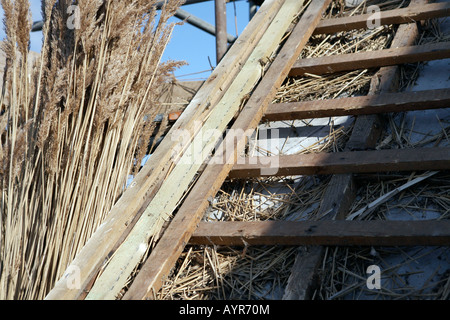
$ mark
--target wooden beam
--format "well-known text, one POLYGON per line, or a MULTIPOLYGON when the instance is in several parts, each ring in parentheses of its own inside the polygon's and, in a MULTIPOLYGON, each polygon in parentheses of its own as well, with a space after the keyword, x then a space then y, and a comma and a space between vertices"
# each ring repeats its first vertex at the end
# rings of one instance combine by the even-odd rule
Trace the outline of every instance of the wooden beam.
MULTIPOLYGON (((405 8, 383 11, 380 12, 379 21, 380 25, 399 24, 407 24, 414 22, 435 18, 442 18, 450 15, 450 3, 446 2, 436 3, 420 5, 413 5, 405 8)), ((342 31, 349 31, 355 29, 367 28, 367 23, 373 19, 373 15, 369 13, 355 16, 330 19, 324 19, 315 30, 314 34, 327 34, 336 33, 342 31)))
POLYGON ((369 151, 351 151, 331 153, 318 153, 291 155, 286 155, 270 157, 256 157, 244 158, 234 166, 229 175, 230 178, 246 178, 266 176, 283 176, 306 175, 329 174, 405 171, 446 170, 450 169, 450 148, 441 147, 443 148, 399 149, 392 149, 369 151), (270 171, 270 175, 265 173, 270 171))
POLYGON ((188 242, 193 245, 213 245, 236 246, 259 245, 286 245, 290 246, 309 245, 342 246, 413 246, 417 245, 430 246, 450 246, 450 220, 395 221, 378 220, 362 221, 322 220, 324 221, 302 221, 298 222, 288 221, 254 221, 248 222, 238 221, 216 222, 202 222, 188 242))
MULTIPOLYGON (((152 239, 160 234, 164 221, 171 220, 173 213, 191 186, 203 164, 206 160, 222 137, 230 122, 238 112, 245 97, 251 92, 261 79, 262 73, 261 62, 271 57, 276 51, 292 20, 287 17, 293 17, 302 8, 302 2, 295 0, 287 0, 280 9, 277 15, 232 83, 218 103, 218 107, 214 108, 204 122, 197 124, 202 130, 194 137, 187 150, 172 169, 126 239, 114 253, 106 266, 93 285, 86 298, 95 300, 104 299, 114 299, 127 284, 136 267, 141 263, 144 256, 152 239)), ((184 132, 180 132, 182 138, 184 139, 184 132)))
POLYGON ((137 175, 131 185, 124 193, 112 209, 105 220, 69 266, 66 271, 47 296, 46 299, 60 299, 65 300, 82 299, 102 267, 125 239, 156 193, 173 165, 182 155, 191 141, 187 139, 180 140, 170 138, 177 132, 181 130, 189 130, 194 137, 200 129, 195 123, 205 121, 231 84, 275 17, 285 0, 266 0, 258 12, 226 54, 222 60, 202 86, 156 150, 150 159, 137 175), (74 269, 79 270, 81 286, 77 287, 66 285, 67 277, 74 269))
POLYGON ((374 95, 333 99, 298 102, 271 104, 263 117, 262 121, 274 121, 304 119, 338 116, 375 114, 379 113, 398 112, 417 110, 423 110, 450 107, 450 89, 432 90, 395 93, 386 93, 374 95))
MULTIPOLYGON (((225 180, 238 154, 244 150, 247 136, 236 137, 227 135, 221 145, 225 158, 218 156, 222 160, 219 164, 213 159, 205 169, 157 244, 142 267, 125 295, 123 299, 137 299, 152 298, 160 288, 164 279, 170 272, 210 204, 209 200, 216 194, 225 180)), ((332 0, 313 0, 306 9, 296 26, 246 104, 230 130, 239 130, 244 132, 250 129, 254 130, 260 121, 263 114, 287 75, 294 62, 309 39, 313 31, 319 22, 321 15, 328 6, 332 0)))
POLYGON ((328 56, 314 58, 302 59, 297 60, 290 72, 290 76, 300 76, 306 73, 318 75, 335 73, 345 71, 374 68, 426 61, 436 60, 450 58, 450 42, 435 43, 413 46, 380 50, 328 56))

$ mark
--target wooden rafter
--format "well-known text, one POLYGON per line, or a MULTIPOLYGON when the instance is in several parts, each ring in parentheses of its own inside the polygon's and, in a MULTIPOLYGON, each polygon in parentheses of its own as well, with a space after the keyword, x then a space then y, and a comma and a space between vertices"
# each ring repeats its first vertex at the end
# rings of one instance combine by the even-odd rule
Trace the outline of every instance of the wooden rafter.
POLYGON ((88 293, 85 299, 108 299, 115 298, 127 284, 130 276, 135 268, 140 264, 153 237, 157 237, 162 229, 165 220, 171 220, 172 215, 190 187, 205 160, 220 140, 222 134, 227 128, 229 123, 238 112, 242 101, 248 93, 252 91, 261 78, 262 74, 261 62, 273 55, 291 23, 291 19, 285 19, 291 15, 294 19, 294 14, 301 9, 303 3, 296 0, 286 0, 274 20, 257 45, 218 103, 216 107, 211 110, 207 118, 201 125, 201 130, 192 140, 187 149, 173 167, 159 188, 157 192, 127 237, 121 244, 108 262, 88 293))

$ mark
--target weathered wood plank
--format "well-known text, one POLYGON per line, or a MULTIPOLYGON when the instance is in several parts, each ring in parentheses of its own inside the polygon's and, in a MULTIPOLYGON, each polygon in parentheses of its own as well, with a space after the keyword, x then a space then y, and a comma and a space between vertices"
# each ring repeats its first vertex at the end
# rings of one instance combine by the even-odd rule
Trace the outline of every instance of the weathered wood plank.
MULTIPOLYGON (((209 163, 194 186, 183 204, 136 277, 123 299, 140 299, 154 297, 154 293, 159 290, 165 277, 171 270, 209 205, 209 199, 215 195, 226 178, 237 156, 245 147, 246 137, 243 133, 241 137, 227 135, 222 143, 221 153, 209 163), (220 163, 215 162, 218 157, 220 163)), ((275 59, 234 123, 231 130, 244 132, 250 129, 254 130, 260 121, 263 114, 287 75, 294 62, 307 42, 313 31, 319 22, 321 14, 329 4, 331 0, 313 0, 309 5, 275 59)))
POLYGON ((46 297, 48 299, 57 299, 70 300, 83 298, 88 288, 98 273, 100 269, 126 237, 144 210, 155 195, 173 164, 177 162, 191 141, 187 139, 181 141, 171 138, 173 134, 181 130, 189 130, 193 138, 201 127, 193 125, 197 122, 201 123, 207 119, 214 108, 227 90, 263 35, 283 4, 285 0, 266 0, 237 40, 230 48, 225 56, 196 94, 150 159, 137 175, 132 183, 112 209, 105 221, 98 229, 67 269, 65 273, 46 297), (67 285, 67 277, 71 274, 71 270, 79 270, 81 286, 77 288, 67 285), (179 153, 174 152, 179 149, 179 153))
POLYGON ((321 259, 326 247, 320 246, 300 246, 298 249, 289 279, 282 299, 285 300, 304 300, 314 295, 314 291, 320 284, 320 278, 317 272, 321 264, 321 259))
POLYGON ((271 161, 269 157, 259 157, 241 158, 233 168, 229 175, 230 178, 246 178, 268 176, 283 176, 306 175, 329 174, 357 173, 380 172, 406 171, 445 170, 450 169, 450 148, 432 148, 392 149, 369 151, 357 151, 329 153, 318 153, 276 156, 271 161), (270 171, 267 169, 271 169, 269 174, 265 173, 270 171), (277 167, 272 167, 275 163, 277 167))
POLYGON ((274 121, 304 119, 338 116, 357 115, 361 115, 394 112, 398 112, 444 108, 450 107, 450 89, 432 90, 395 93, 386 93, 374 95, 333 99, 271 104, 263 117, 263 121, 274 121))
MULTIPOLYGON (((437 3, 418 5, 411 5, 406 8, 397 9, 393 10, 381 11, 379 17, 379 25, 398 24, 408 24, 413 22, 435 18, 442 18, 450 15, 450 3, 446 2, 437 3)), ((334 33, 342 31, 349 31, 354 29, 367 28, 367 23, 375 18, 372 13, 365 14, 349 17, 329 19, 324 20, 319 24, 314 33, 315 34, 325 34, 334 33)))
POLYGON ((337 246, 413 246, 417 245, 444 246, 450 245, 450 220, 395 221, 378 220, 362 221, 328 220, 321 221, 252 221, 248 222, 240 221, 208 222, 201 222, 188 243, 194 245, 213 245, 236 246, 259 245, 314 245, 337 246))
MULTIPOLYGON (((277 49, 291 21, 288 17, 293 17, 300 9, 303 3, 295 0, 287 0, 284 4, 252 53, 216 107, 211 112, 205 122, 201 124, 201 130, 194 138, 190 146, 175 165, 126 239, 116 251, 92 287, 85 299, 114 299, 126 285, 134 269, 138 266, 147 250, 151 238, 159 233, 165 220, 170 220, 172 214, 182 199, 202 165, 221 138, 229 123, 238 111, 244 99, 254 88, 261 78, 263 72, 261 61, 267 61, 277 49)), ((184 132, 180 132, 182 138, 184 138, 184 132)))
POLYGON ((450 58, 450 42, 436 43, 396 48, 392 48, 380 50, 354 53, 303 59, 297 60, 290 72, 290 76, 300 76, 308 73, 318 75, 335 73, 345 71, 374 68, 426 61, 436 60, 450 58))

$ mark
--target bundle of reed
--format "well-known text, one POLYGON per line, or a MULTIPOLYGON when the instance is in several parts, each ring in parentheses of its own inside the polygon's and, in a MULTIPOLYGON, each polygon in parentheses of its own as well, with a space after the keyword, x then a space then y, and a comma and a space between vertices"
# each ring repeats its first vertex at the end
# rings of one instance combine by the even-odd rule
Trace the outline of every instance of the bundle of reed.
POLYGON ((175 62, 161 63, 161 58, 174 26, 167 22, 181 3, 177 0, 169 0, 157 15, 156 0, 96 1, 78 1, 76 6, 69 0, 42 1, 43 31, 44 38, 40 59, 34 64, 28 63, 31 22, 28 0, 2 0, 6 37, 3 49, 7 58, 4 78, 0 124, 0 182, 2 191, 0 206, 0 299, 42 299, 102 221, 123 191, 129 173, 139 169, 140 160, 147 151, 148 141, 152 131, 151 121, 158 112, 157 98, 159 87, 172 70, 180 64, 175 62))

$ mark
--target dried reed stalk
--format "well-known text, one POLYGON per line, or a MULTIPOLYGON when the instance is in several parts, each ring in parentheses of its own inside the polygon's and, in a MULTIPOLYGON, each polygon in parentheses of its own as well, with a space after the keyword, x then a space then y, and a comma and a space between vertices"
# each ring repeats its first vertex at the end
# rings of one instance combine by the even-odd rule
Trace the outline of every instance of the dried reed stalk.
POLYGON ((140 159, 147 151, 149 137, 152 131, 152 123, 144 118, 153 119, 158 110, 158 89, 172 70, 180 64, 173 62, 161 63, 161 56, 169 40, 174 25, 167 22, 180 4, 179 0, 168 1, 158 16, 155 8, 156 0, 96 1, 77 1, 79 28, 70 28, 68 9, 73 3, 68 0, 42 1, 44 39, 40 60, 32 66, 28 63, 29 39, 31 24, 28 1, 1 0, 5 15, 4 24, 7 37, 3 48, 7 57, 3 88, 0 122, 1 141, 0 146, 0 182, 1 186, 0 219, 1 230, 0 243, 0 299, 42 299, 102 221, 123 191, 128 174, 139 169, 140 159))

